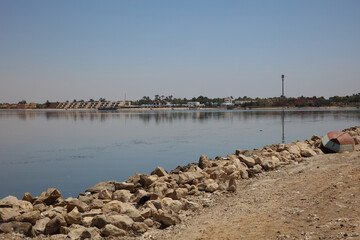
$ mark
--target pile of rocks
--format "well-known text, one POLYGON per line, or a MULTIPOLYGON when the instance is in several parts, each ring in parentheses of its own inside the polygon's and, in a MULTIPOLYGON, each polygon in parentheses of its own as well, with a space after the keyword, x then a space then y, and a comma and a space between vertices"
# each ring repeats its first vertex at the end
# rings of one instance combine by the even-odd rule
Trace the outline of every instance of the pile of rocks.
MULTIPOLYGON (((27 192, 21 201, 12 195, 0 200, 0 233, 18 233, 29 237, 58 234, 60 238, 81 239, 102 239, 108 237, 121 237, 127 235, 143 234, 151 228, 164 228, 181 222, 180 212, 195 211, 204 206, 195 201, 189 201, 194 196, 202 196, 216 192, 235 192, 237 182, 255 176, 264 171, 272 170, 281 165, 290 164, 302 161, 306 158, 323 153, 320 148, 322 139, 318 136, 314 136, 310 139, 294 143, 269 145, 261 149, 247 150, 236 150, 235 154, 230 154, 225 157, 218 157, 211 159, 203 155, 199 158, 199 162, 177 167, 169 173, 159 166, 150 175, 144 174, 136 174, 128 178, 126 182, 109 181, 99 183, 83 192, 76 198, 63 199, 60 192, 52 187, 38 197, 33 197, 27 192)), ((358 144, 360 139, 360 127, 344 130, 351 134, 358 144)))

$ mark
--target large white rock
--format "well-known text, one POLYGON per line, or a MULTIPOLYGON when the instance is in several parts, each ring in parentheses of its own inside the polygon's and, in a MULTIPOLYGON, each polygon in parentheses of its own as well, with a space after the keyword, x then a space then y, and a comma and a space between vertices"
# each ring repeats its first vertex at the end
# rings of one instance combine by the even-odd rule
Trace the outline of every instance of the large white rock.
POLYGON ((82 222, 82 215, 78 210, 76 206, 74 209, 65 216, 65 219, 68 225, 75 224, 81 224, 82 222))
POLYGON ((238 156, 241 162, 243 162, 249 167, 251 167, 255 165, 256 164, 254 159, 252 157, 248 157, 244 155, 240 154, 238 156))
POLYGON ((295 144, 299 147, 300 151, 300 155, 304 157, 311 157, 317 155, 315 151, 310 148, 309 145, 306 144, 302 142, 298 142, 295 144))
POLYGON ((300 154, 300 148, 298 147, 299 146, 293 143, 288 143, 290 144, 286 144, 285 148, 289 153, 294 155, 298 157, 302 156, 300 154))
POLYGON ((262 167, 266 170, 272 170, 274 169, 279 165, 280 161, 277 157, 273 156, 270 158, 268 158, 263 161, 262 167))
POLYGON ((107 217, 107 222, 114 225, 115 226, 119 228, 127 231, 131 229, 134 222, 129 216, 125 215, 112 215, 107 217))
POLYGON ((151 171, 151 175, 158 175, 156 176, 160 177, 168 176, 168 173, 161 167, 157 167, 152 173, 151 171))
POLYGON ((0 223, 5 222, 7 222, 15 220, 16 217, 20 216, 20 215, 19 211, 12 208, 0 208, 0 223))
POLYGON ((132 196, 131 192, 128 190, 118 190, 114 192, 112 196, 113 200, 118 200, 122 202, 126 202, 130 201, 130 199, 132 196))
POLYGON ((115 226, 111 224, 108 224, 103 228, 101 233, 106 237, 122 237, 126 235, 126 231, 115 226))
POLYGON ((182 202, 178 200, 174 200, 166 197, 161 200, 162 209, 165 211, 172 211, 178 213, 179 213, 183 206, 182 202))
POLYGON ((45 218, 39 219, 33 227, 33 229, 36 235, 43 234, 44 234, 45 230, 45 228, 47 224, 50 220, 50 218, 46 217, 45 218))
POLYGON ((208 192, 212 192, 216 191, 219 187, 219 185, 212 179, 208 179, 204 182, 206 186, 205 191, 208 192))

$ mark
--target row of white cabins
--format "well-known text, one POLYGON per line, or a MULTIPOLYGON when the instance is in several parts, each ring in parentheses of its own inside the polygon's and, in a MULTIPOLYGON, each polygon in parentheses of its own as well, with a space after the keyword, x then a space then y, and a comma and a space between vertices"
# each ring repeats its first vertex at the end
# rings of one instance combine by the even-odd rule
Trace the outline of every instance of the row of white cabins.
MULTIPOLYGON (((56 108, 59 109, 89 109, 114 108, 133 107, 135 107, 131 105, 131 101, 108 101, 104 102, 96 101, 87 101, 89 102, 81 101, 78 101, 74 102, 61 102, 57 104, 56 108)), ((171 107, 174 107, 174 105, 168 102, 166 103, 157 102, 153 104, 144 104, 140 107, 147 108, 171 107)), ((231 97, 226 97, 228 98, 224 98, 224 102, 220 105, 223 107, 230 107, 237 104, 241 104, 244 102, 242 101, 235 101, 233 104, 233 98, 231 97)), ((192 108, 204 107, 206 105, 196 101, 194 102, 188 102, 186 105, 187 107, 192 108)))

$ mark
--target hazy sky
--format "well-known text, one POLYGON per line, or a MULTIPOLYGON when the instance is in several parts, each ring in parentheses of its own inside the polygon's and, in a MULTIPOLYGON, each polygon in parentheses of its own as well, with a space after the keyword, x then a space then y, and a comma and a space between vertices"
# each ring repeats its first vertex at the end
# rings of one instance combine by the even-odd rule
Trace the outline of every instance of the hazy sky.
POLYGON ((281 95, 281 74, 285 74, 285 96, 315 96, 351 95, 360 91, 360 0, 234 0, 184 0, 172 1, 166 0, 80 1, 0 0, 0 102, 17 102, 23 99, 38 102, 105 98, 109 100, 123 100, 125 91, 128 99, 138 99, 145 95, 152 97, 156 94, 187 98, 195 96, 222 97, 231 96, 272 97, 281 95))

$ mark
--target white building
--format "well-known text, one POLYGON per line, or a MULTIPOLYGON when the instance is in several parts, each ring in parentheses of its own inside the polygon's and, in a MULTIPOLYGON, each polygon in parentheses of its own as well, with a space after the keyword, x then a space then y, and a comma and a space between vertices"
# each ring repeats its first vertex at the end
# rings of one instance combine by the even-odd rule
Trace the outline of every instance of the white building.
POLYGON ((224 98, 224 102, 220 105, 228 107, 229 106, 233 106, 233 102, 232 104, 233 98, 231 97, 227 97, 229 98, 224 98))
POLYGON ((201 106, 200 102, 188 102, 187 105, 189 107, 200 107, 201 106))

